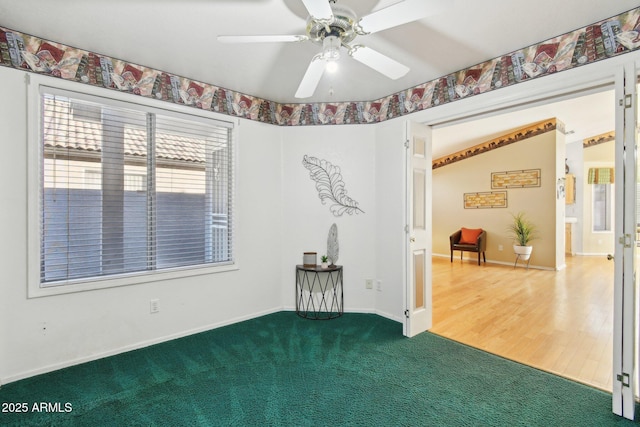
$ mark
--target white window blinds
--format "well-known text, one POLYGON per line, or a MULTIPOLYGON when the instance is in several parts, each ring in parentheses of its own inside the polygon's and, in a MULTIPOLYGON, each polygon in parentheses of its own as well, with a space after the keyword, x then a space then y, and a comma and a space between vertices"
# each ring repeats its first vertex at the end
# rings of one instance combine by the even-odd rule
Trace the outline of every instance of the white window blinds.
POLYGON ((151 271, 172 268, 233 263, 233 167, 232 132, 227 124, 192 116, 167 113, 137 105, 123 106, 98 98, 90 100, 44 93, 41 97, 42 107, 41 164, 41 283, 45 286, 56 285, 69 280, 151 271))

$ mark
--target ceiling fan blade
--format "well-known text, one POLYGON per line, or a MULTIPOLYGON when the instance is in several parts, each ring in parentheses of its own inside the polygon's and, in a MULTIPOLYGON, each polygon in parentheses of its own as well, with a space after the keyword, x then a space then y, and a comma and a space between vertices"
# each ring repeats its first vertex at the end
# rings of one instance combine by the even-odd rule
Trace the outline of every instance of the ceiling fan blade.
POLYGON ((356 46, 349 50, 349 55, 353 57, 356 60, 386 76, 391 79, 397 79, 404 76, 410 69, 406 66, 370 48, 363 46, 356 46))
POLYGON ((319 53, 318 55, 314 56, 310 63, 300 84, 295 94, 295 98, 307 98, 312 96, 324 72, 326 64, 326 62, 319 53))
POLYGON ((421 19, 427 16, 434 15, 440 13, 447 8, 451 6, 452 2, 445 0, 405 0, 377 11, 363 17, 359 21, 359 25, 365 33, 373 33, 421 19))
POLYGON ((308 36, 304 35, 221 35, 217 37, 217 41, 224 43, 257 43, 280 42, 299 42, 309 40, 308 36))
POLYGON ((317 19, 324 19, 329 20, 333 18, 333 13, 328 0, 301 0, 307 10, 309 15, 317 19))

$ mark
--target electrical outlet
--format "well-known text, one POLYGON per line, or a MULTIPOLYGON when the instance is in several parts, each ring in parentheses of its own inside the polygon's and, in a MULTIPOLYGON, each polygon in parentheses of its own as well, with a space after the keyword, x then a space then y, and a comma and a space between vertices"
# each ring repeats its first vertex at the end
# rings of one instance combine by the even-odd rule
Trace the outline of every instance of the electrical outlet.
POLYGON ((382 289, 382 282, 381 280, 377 280, 377 291, 381 291, 382 289))
POLYGON ((154 299, 150 300, 150 312, 151 314, 158 313, 160 309, 159 304, 159 299, 154 299))
POLYGON ((504 249, 502 244, 501 244, 499 245, 498 246, 498 251, 503 251, 503 249, 504 249))
POLYGON ((373 287, 373 279, 366 279, 366 289, 372 289, 373 287))

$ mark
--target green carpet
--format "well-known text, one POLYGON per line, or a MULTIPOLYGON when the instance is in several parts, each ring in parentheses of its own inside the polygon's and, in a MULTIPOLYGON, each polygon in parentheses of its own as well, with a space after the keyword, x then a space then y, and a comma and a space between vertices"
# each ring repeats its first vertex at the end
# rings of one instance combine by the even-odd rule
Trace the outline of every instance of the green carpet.
POLYGON ((409 339, 403 337, 401 324, 375 315, 351 314, 329 321, 303 320, 291 312, 281 312, 241 323, 8 384, 0 388, 0 403, 26 402, 31 410, 28 414, 0 413, 0 425, 157 426, 338 426, 346 425, 377 426, 575 426, 639 425, 611 414, 611 396, 604 392, 497 357, 428 333, 409 339), (56 412, 32 412, 33 403, 48 402, 56 412), (71 412, 64 412, 66 403, 71 404, 71 412))

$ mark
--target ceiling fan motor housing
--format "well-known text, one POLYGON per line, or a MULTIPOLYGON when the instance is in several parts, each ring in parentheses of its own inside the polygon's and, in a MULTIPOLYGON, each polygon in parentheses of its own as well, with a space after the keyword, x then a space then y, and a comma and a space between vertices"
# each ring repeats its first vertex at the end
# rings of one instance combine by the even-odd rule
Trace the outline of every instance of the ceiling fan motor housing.
POLYGON ((335 36, 340 40, 341 44, 345 44, 351 42, 358 34, 355 28, 357 23, 357 18, 355 14, 350 8, 332 3, 331 8, 333 12, 333 18, 329 20, 323 20, 310 17, 307 22, 306 32, 310 40, 318 44, 323 45, 324 39, 330 36, 335 36))

